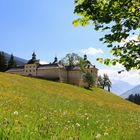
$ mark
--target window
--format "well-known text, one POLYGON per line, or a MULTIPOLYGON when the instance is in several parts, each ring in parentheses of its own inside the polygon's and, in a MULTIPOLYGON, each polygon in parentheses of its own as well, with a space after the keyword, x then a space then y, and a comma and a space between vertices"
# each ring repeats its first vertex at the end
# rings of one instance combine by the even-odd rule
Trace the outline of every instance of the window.
POLYGON ((91 69, 91 74, 93 72, 91 69))

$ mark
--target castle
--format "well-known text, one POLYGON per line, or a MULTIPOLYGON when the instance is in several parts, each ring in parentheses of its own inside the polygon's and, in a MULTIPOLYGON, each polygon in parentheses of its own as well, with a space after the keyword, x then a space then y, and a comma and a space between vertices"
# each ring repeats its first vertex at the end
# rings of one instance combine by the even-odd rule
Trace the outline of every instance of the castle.
MULTIPOLYGON (((54 58, 54 62, 49 64, 40 64, 39 60, 36 59, 36 55, 34 52, 32 55, 32 59, 31 59, 23 66, 15 68, 10 69, 7 71, 8 73, 17 74, 25 76, 28 76, 42 78, 54 81, 57 81, 67 83, 84 87, 85 85, 84 81, 83 80, 84 73, 80 68, 79 66, 64 66, 64 65, 59 63, 57 57, 54 58)), ((95 80, 95 84, 97 84, 98 74, 98 69, 87 60, 87 55, 84 55, 84 60, 87 64, 85 68, 86 72, 89 72, 94 76, 95 80)))

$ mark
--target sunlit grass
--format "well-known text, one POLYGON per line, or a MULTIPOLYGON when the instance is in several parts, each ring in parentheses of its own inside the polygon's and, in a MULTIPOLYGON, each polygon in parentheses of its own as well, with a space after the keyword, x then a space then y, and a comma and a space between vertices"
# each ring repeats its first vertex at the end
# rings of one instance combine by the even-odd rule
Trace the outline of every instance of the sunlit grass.
POLYGON ((140 140, 140 107, 134 104, 128 102, 112 94, 98 88, 94 88, 90 91, 82 88, 66 84, 61 83, 57 83, 33 78, 29 78, 10 74, 0 73, 0 139, 21 140, 79 140, 92 140, 96 139, 107 140, 140 140))

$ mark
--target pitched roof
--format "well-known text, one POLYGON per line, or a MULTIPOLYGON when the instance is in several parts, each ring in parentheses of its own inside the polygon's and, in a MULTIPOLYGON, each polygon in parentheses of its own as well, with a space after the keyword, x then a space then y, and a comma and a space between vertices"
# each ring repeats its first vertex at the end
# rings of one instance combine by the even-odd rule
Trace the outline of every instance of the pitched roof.
POLYGON ((50 69, 55 68, 66 68, 64 66, 58 63, 49 63, 51 64, 46 64, 42 65, 40 64, 38 68, 39 69, 43 69, 52 68, 50 69))
POLYGON ((69 71, 71 71, 74 70, 72 71, 77 70, 81 70, 79 66, 66 66, 66 69, 69 71))

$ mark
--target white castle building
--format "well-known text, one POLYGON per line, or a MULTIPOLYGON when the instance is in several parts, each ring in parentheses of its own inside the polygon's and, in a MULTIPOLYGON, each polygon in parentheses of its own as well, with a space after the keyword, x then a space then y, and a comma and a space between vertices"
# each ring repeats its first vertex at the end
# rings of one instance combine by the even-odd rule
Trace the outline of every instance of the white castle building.
MULTIPOLYGON (((32 59, 31 59, 23 66, 15 68, 10 69, 7 71, 8 73, 17 74, 25 76, 36 77, 45 79, 50 80, 62 82, 71 84, 81 86, 85 86, 85 84, 83 80, 84 73, 79 66, 65 66, 59 63, 57 57, 54 58, 54 62, 53 62, 49 64, 40 64, 40 61, 36 59, 36 55, 34 52, 32 55, 32 59)), ((95 83, 97 84, 98 76, 98 69, 87 60, 87 55, 84 55, 84 60, 87 64, 85 68, 86 72, 90 72, 92 74, 95 79, 95 83)))

